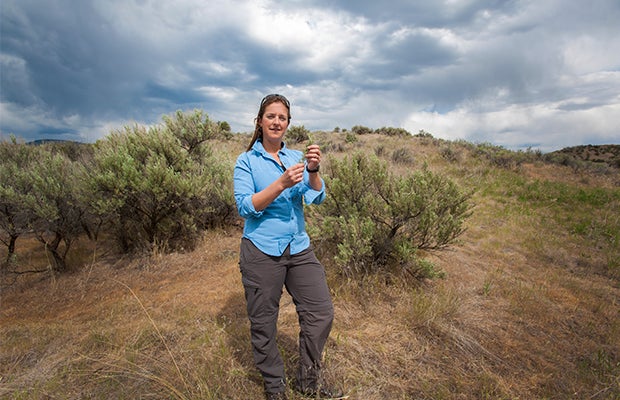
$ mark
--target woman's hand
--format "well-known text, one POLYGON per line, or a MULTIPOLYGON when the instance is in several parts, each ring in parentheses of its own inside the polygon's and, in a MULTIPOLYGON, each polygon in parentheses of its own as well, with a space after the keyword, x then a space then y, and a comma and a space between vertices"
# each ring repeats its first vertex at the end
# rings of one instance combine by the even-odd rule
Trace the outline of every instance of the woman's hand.
POLYGON ((298 163, 286 169, 286 171, 281 175, 280 180, 283 188, 289 188, 293 186, 302 181, 303 177, 304 167, 304 163, 298 163))
POLYGON ((304 163, 298 163, 286 169, 280 177, 263 190, 252 195, 252 201, 253 205, 257 211, 263 210, 277 198, 284 190, 293 186, 303 180, 304 167, 304 163))
POLYGON ((320 164, 321 158, 321 154, 319 145, 313 144, 307 147, 306 155, 305 156, 307 164, 307 168, 310 170, 316 170, 320 164))

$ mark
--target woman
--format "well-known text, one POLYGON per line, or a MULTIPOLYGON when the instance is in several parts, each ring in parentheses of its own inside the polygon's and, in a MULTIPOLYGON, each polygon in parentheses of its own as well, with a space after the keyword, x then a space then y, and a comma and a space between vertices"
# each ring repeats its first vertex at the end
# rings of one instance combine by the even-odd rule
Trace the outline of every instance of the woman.
POLYGON ((299 366, 295 389, 305 395, 317 398, 334 398, 342 395, 324 385, 320 377, 321 355, 332 326, 333 307, 323 267, 315 256, 305 229, 303 204, 320 204, 325 198, 324 182, 318 173, 322 154, 318 145, 308 145, 304 165, 302 152, 287 148, 283 140, 291 119, 289 102, 283 95, 271 94, 262 99, 255 123, 255 131, 247 150, 238 157, 234 171, 234 189, 238 212, 245 220, 240 249, 240 265, 250 323, 254 360, 263 377, 267 399, 286 399, 286 387, 284 365, 276 343, 277 321, 282 290, 285 286, 295 304, 300 326, 299 345, 299 366))

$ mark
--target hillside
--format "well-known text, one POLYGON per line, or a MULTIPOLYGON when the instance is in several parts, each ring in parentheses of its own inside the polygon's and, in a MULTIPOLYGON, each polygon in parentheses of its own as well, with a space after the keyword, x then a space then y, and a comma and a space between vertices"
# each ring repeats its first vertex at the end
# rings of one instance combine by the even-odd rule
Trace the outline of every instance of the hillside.
MULTIPOLYGON (((378 155, 399 175, 425 167, 449 177, 464 188, 474 190, 475 207, 460 242, 445 251, 423 255, 446 274, 444 278, 419 282, 370 278, 358 284, 337 276, 325 259, 337 315, 325 355, 328 376, 357 400, 406 399, 620 399, 620 171, 613 168, 601 171, 546 162, 542 155, 516 153, 465 143, 436 140, 431 137, 388 137, 370 133, 348 142, 344 133, 313 133, 327 157, 344 157, 357 150, 378 155)), ((166 254, 157 251, 139 258, 114 254, 104 242, 96 244, 84 240, 71 261, 74 271, 64 275, 30 274, 2 276, 0 315, 0 397, 12 399, 152 398, 239 400, 262 399, 261 379, 253 366, 244 298, 237 265, 240 228, 233 225, 226 230, 210 231, 193 252, 166 254)), ((297 321, 291 298, 283 295, 279 339, 291 375, 296 355, 297 321)), ((47 264, 33 240, 20 243, 21 270, 42 269, 47 264)), ((247 143, 248 137, 242 135, 216 144, 232 161, 247 143)), ((288 398, 302 399, 291 391, 288 398)))
POLYGON ((585 145, 581 146, 568 147, 548 154, 552 159, 556 156, 563 157, 566 163, 575 162, 583 162, 595 165, 604 165, 617 168, 620 168, 620 145, 585 145))

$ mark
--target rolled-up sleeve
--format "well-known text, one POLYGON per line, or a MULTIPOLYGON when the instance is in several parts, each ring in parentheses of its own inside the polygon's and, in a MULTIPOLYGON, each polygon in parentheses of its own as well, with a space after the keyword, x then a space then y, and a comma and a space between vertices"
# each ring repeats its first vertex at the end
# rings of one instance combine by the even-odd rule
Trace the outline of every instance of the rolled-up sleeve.
POLYGON ((304 185, 306 189, 303 195, 304 197, 304 202, 307 204, 321 204, 325 199, 325 184, 322 178, 321 180, 322 186, 320 191, 315 190, 310 186, 309 181, 305 178, 304 185))
POLYGON ((263 214, 263 211, 257 211, 252 202, 252 197, 256 192, 249 161, 245 153, 238 157, 234 170, 234 194, 237 206, 238 213, 242 218, 259 217, 263 214))

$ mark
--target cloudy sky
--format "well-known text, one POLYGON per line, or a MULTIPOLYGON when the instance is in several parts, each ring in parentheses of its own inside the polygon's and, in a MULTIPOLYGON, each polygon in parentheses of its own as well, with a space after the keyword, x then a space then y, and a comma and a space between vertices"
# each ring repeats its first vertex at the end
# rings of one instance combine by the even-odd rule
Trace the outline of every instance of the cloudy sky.
POLYGON ((293 125, 302 125, 311 130, 350 129, 353 125, 402 127, 413 133, 423 130, 443 139, 490 143, 512 149, 536 148, 546 152, 581 144, 620 143, 620 0, 409 0, 286 0, 1 0, 0 5, 0 140, 6 140, 11 133, 26 141, 47 138, 92 142, 129 123, 159 124, 162 116, 180 110, 203 109, 215 121, 227 121, 235 132, 251 131, 259 102, 265 94, 276 92, 286 95, 292 102, 293 125))

